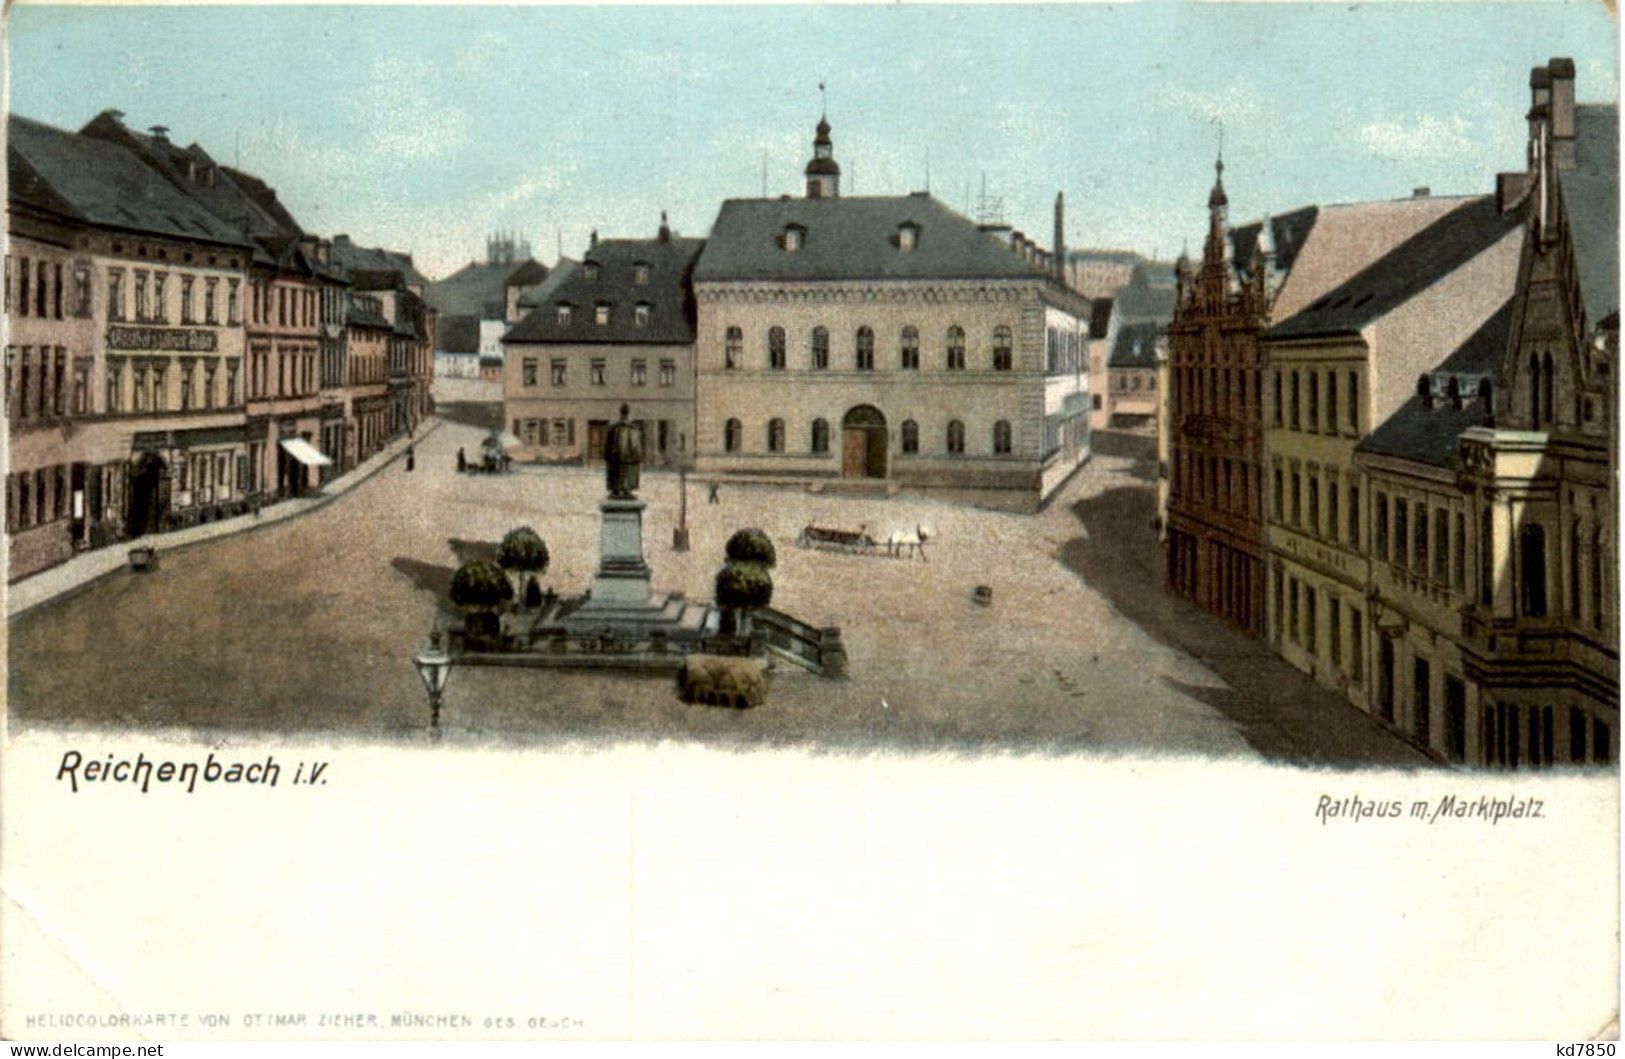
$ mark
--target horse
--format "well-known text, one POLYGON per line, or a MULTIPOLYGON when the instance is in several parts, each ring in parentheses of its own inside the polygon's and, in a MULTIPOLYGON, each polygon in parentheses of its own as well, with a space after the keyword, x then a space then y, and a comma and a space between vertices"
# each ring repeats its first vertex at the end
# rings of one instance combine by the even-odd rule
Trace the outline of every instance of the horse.
POLYGON ((894 557, 903 557, 905 550, 910 558, 917 553, 924 562, 927 558, 924 545, 933 536, 929 528, 917 524, 912 531, 902 530, 892 532, 887 539, 888 554, 894 557))

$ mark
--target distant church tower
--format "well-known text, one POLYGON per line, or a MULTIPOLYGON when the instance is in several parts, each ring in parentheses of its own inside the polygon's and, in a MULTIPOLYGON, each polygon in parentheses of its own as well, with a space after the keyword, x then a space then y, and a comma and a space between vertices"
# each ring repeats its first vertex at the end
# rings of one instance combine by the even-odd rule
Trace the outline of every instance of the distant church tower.
POLYGON ((814 144, 814 155, 805 168, 806 183, 806 198, 834 198, 839 196, 840 167, 832 157, 831 128, 826 117, 822 117, 816 128, 814 144))

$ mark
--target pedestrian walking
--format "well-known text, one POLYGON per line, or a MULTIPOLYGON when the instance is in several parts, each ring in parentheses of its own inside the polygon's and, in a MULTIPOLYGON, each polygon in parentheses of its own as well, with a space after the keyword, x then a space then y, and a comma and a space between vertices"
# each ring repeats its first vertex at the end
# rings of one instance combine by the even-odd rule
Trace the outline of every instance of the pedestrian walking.
POLYGON ((467 463, 464 448, 460 447, 457 451, 457 469, 460 474, 466 472, 467 463))
POLYGON ((405 471, 412 472, 415 467, 415 446, 409 446, 406 452, 406 460, 405 471))
POLYGON ((709 484, 708 495, 708 504, 720 504, 718 493, 719 489, 719 482, 714 481, 709 484))

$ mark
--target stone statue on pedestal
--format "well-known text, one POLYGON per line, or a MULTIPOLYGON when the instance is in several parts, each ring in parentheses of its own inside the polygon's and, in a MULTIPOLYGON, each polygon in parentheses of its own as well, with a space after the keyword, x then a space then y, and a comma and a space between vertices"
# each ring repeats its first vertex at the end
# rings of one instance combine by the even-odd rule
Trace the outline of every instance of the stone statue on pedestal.
POLYGON ((610 426, 606 435, 604 453, 606 464, 606 486, 611 499, 629 500, 635 498, 640 476, 642 438, 640 431, 628 421, 629 407, 624 404, 620 408, 620 421, 610 426))

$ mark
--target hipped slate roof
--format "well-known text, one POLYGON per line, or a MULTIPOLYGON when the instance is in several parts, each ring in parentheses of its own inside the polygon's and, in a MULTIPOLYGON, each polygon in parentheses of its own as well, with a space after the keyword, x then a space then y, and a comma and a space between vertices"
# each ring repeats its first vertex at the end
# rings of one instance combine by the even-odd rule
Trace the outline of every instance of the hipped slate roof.
POLYGON ((1152 320, 1120 324, 1107 363, 1108 368, 1127 369, 1150 369, 1156 366, 1155 350, 1163 325, 1152 320))
POLYGON ((1359 272, 1265 332, 1268 339, 1302 338, 1356 333, 1470 261, 1522 223, 1522 210, 1500 211, 1493 196, 1481 196, 1467 200, 1388 251, 1359 272))
POLYGON ((181 192, 125 148, 112 143, 75 134, 15 115, 8 117, 8 195, 14 199, 67 218, 105 227, 244 248, 251 246, 244 235, 181 192))
POLYGON ((742 280, 791 281, 859 279, 1040 278, 1048 273, 926 193, 892 197, 733 199, 724 202, 694 273, 695 282, 742 280), (899 230, 904 223, 918 226, 915 249, 903 252, 898 245, 899 230), (782 246, 786 229, 795 224, 804 230, 801 248, 791 251, 782 246))
POLYGON ((356 272, 369 272, 374 273, 393 272, 398 274, 400 282, 406 285, 423 285, 427 282, 415 267, 410 253, 356 245, 346 234, 334 236, 332 243, 332 259, 335 264, 351 272, 353 277, 356 272))
POLYGON ((547 303, 559 286, 569 279, 579 265, 575 260, 561 257, 555 263, 546 279, 538 285, 527 289, 518 298, 518 307, 527 310, 547 303))
POLYGON ((687 344, 695 340, 695 313, 689 278, 707 242, 701 239, 672 237, 668 240, 602 239, 584 254, 581 266, 571 271, 545 301, 509 330, 503 341, 514 342, 687 344), (649 324, 637 326, 634 309, 640 302, 650 306, 649 324), (651 267, 647 284, 634 282, 634 269, 639 263, 651 267), (601 325, 596 322, 596 309, 599 304, 610 305, 609 323, 601 325), (567 302, 572 308, 568 324, 559 324, 557 306, 567 302), (595 266, 595 278, 588 278, 595 266))
POLYGON ((1583 104, 1575 107, 1576 169, 1561 172, 1560 180, 1572 234, 1578 275, 1587 316, 1594 324, 1619 309, 1618 105, 1583 104))
POLYGON ((1466 429, 1487 424, 1490 415, 1478 396, 1478 382, 1492 377, 1506 352, 1510 336, 1514 302, 1511 298, 1430 374, 1430 391, 1433 395, 1432 407, 1424 407, 1421 396, 1413 396, 1356 447, 1358 452, 1395 457, 1447 469, 1456 467, 1459 457, 1459 435, 1466 429), (1448 396, 1449 383, 1454 379, 1463 404, 1459 410, 1448 396))

